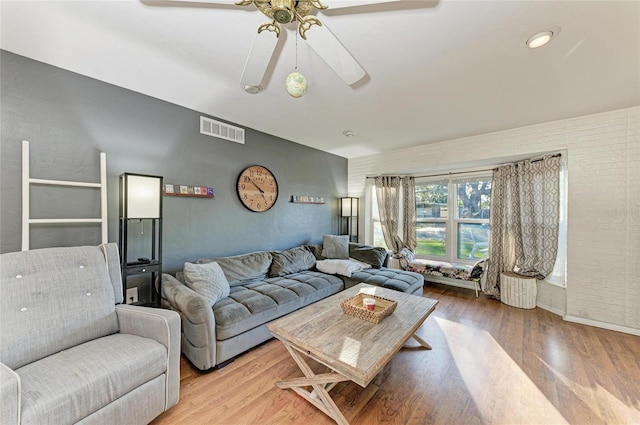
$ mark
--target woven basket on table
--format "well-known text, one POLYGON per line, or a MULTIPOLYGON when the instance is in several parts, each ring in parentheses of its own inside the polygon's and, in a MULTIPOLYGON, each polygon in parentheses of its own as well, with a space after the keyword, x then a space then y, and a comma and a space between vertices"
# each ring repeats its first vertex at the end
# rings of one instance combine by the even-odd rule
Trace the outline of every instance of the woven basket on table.
POLYGON ((341 303, 341 307, 346 314, 377 324, 385 318, 393 313, 397 305, 398 302, 378 296, 360 293, 346 300, 341 303), (373 298, 376 302, 375 308, 373 311, 365 309, 363 305, 363 298, 373 298))

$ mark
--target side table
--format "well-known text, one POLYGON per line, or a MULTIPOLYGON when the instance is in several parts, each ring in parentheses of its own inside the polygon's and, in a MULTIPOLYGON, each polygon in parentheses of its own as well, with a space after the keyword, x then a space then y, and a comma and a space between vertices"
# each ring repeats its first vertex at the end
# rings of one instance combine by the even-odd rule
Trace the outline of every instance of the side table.
POLYGON ((159 260, 155 259, 148 262, 150 263, 127 263, 122 270, 122 278, 124 290, 125 303, 127 303, 126 297, 127 293, 127 282, 131 276, 145 275, 149 276, 143 279, 149 283, 149 294, 148 299, 146 296, 140 299, 141 301, 134 304, 152 307, 160 307, 161 305, 162 280, 157 278, 162 275, 162 264, 159 260))
POLYGON ((511 306, 526 309, 532 309, 536 307, 537 283, 534 277, 523 276, 512 272, 502 272, 500 282, 500 294, 501 302, 511 306))

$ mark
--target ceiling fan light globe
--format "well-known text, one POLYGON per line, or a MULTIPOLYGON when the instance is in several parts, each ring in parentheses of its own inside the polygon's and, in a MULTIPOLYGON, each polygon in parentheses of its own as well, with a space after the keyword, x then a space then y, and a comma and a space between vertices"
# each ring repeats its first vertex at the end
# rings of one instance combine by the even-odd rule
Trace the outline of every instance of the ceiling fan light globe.
POLYGON ((295 98, 299 98, 303 96, 306 92, 308 87, 308 83, 306 77, 302 74, 298 72, 293 72, 287 76, 285 83, 286 89, 289 95, 295 98))

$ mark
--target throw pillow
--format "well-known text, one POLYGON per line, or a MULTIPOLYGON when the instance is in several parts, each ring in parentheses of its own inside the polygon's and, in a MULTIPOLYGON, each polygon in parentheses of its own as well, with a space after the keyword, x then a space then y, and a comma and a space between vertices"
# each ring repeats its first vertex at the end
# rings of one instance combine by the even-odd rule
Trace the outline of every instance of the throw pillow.
POLYGON ((255 280, 261 280, 266 278, 272 261, 272 257, 271 252, 263 251, 249 253, 233 256, 202 259, 193 262, 197 264, 203 264, 213 262, 217 262, 223 271, 225 276, 229 282, 230 286, 234 286, 255 280))
POLYGON ((306 249, 307 247, 314 256, 315 256, 316 260, 322 260, 326 259, 326 258, 322 256, 323 245, 324 244, 320 243, 318 244, 306 245, 306 249))
POLYGON ((398 254, 399 261, 401 270, 407 270, 411 262, 415 260, 416 258, 415 254, 410 250, 407 248, 402 248, 398 254))
POLYGON ((470 273, 470 278, 472 279, 476 278, 480 278, 484 272, 488 259, 486 258, 477 262, 472 268, 472 269, 470 273))
POLYGON ((322 256, 331 259, 349 259, 349 235, 323 235, 323 247, 322 256))
POLYGON ((269 273, 269 277, 274 277, 283 276, 305 270, 309 270, 315 265, 316 261, 315 257, 308 248, 304 246, 294 248, 280 252, 272 252, 273 259, 269 273))
POLYGON ((219 300, 228 296, 230 292, 230 286, 220 266, 217 262, 213 262, 202 264, 197 264, 186 262, 183 269, 185 284, 191 289, 203 296, 209 303, 212 307, 219 300))
POLYGON ((354 245, 350 245, 350 257, 368 264, 372 267, 378 269, 383 267, 386 258, 388 254, 384 248, 380 247, 375 247, 360 245, 361 246, 354 245))

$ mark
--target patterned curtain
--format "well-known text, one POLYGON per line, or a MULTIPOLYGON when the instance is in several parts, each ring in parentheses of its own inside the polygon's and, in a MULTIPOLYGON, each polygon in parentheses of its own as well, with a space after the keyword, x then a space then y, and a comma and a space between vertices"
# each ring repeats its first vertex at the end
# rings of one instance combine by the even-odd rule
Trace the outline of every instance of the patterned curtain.
POLYGON ((376 189, 377 200, 381 226, 385 242, 388 248, 394 253, 398 252, 402 247, 402 242, 398 236, 399 206, 399 194, 402 178, 393 176, 378 176, 374 178, 376 189))
POLYGON ((379 176, 374 178, 381 226, 386 245, 395 255, 405 247, 413 251, 417 245, 415 231, 416 233, 415 188, 415 178, 408 176, 401 177, 397 176, 379 176), (403 209, 402 216, 403 220, 402 239, 398 236, 399 232, 399 194, 402 185, 403 203, 403 209))
POLYGON ((560 155, 555 155, 536 160, 529 160, 503 166, 494 170, 492 184, 490 224, 490 240, 489 263, 485 290, 486 294, 498 298, 500 294, 500 272, 512 271, 522 275, 544 279, 553 269, 557 254, 559 223, 559 209, 560 155))
POLYGON ((415 178, 408 176, 402 178, 403 192, 403 234, 404 246, 413 252, 417 246, 416 233, 416 213, 415 190, 415 178))

